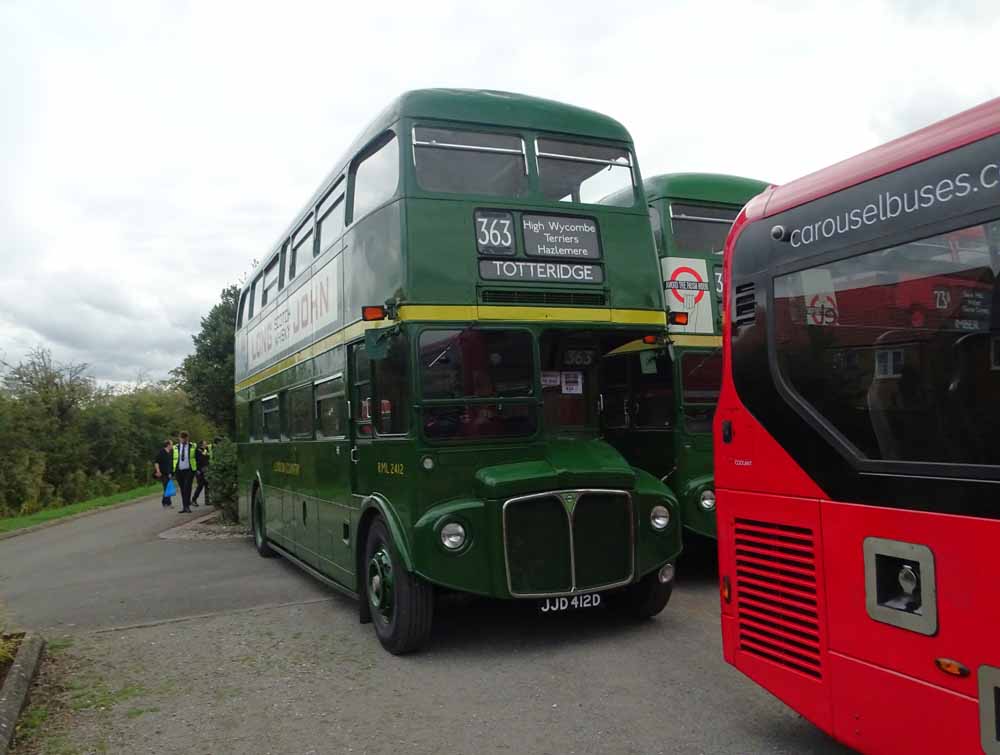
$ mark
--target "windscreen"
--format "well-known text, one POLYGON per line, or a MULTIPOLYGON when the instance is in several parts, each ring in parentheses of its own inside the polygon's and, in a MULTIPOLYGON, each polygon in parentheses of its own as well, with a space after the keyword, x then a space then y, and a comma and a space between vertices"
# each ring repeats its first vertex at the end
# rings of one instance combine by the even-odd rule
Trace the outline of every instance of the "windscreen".
POLYGON ((416 175, 419 186, 426 191, 456 194, 473 194, 508 197, 522 197, 529 189, 523 142, 520 136, 505 134, 430 127, 416 127, 413 132, 416 175))
POLYGON ((519 437, 533 434, 536 428, 536 411, 531 400, 534 390, 534 353, 532 335, 527 331, 466 328, 423 331, 419 341, 420 378, 424 400, 424 432, 427 437, 434 440, 519 437))
POLYGON ((1000 329, 1000 222, 973 226, 902 245, 815 266, 775 278, 775 317, 778 363, 787 381, 804 399, 866 457, 873 459, 996 465, 1000 460, 996 432, 1000 425, 1000 329))
POLYGON ((630 207, 634 205, 634 191, 621 191, 634 186, 630 151, 615 146, 588 144, 549 139, 538 139, 536 143, 540 189, 545 198, 562 202, 583 203, 598 203, 606 199, 609 204, 630 207))
POLYGON ((735 207, 724 207, 687 203, 671 202, 670 207, 670 216, 671 234, 674 250, 680 252, 714 253, 721 254, 730 229, 741 208, 735 207))

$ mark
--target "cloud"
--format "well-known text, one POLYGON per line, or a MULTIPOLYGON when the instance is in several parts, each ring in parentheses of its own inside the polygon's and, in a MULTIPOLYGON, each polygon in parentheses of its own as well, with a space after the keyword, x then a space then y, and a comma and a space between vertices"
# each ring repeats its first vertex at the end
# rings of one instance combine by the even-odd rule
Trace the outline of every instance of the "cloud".
POLYGON ((223 287, 238 280, 253 259, 261 257, 365 124, 400 91, 427 86, 498 88, 552 98, 608 113, 631 129, 644 175, 683 170, 721 171, 784 182, 997 94, 991 57, 1000 14, 990 3, 870 2, 643 3, 609 7, 594 0, 542 4, 517 0, 482 7, 457 1, 410 4, 285 3, 260 6, 243 3, 36 3, 0 2, 0 91, 6 106, 0 132, 0 247, 4 269, 0 284, 0 353, 13 360, 38 343, 54 348, 57 358, 87 361, 101 380, 128 380, 141 370, 161 378, 191 350, 190 336, 223 287))

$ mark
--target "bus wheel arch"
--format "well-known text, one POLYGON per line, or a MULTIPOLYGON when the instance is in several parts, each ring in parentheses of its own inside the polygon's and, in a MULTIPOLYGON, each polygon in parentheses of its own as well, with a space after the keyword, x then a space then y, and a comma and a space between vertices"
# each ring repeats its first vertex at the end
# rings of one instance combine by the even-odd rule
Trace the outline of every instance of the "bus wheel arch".
POLYGON ((263 491, 263 487, 258 474, 251 486, 250 510, 251 528, 254 544, 260 556, 270 558, 277 555, 270 545, 266 535, 263 491))
POLYGON ((369 530, 375 521, 384 521, 389 535, 406 571, 412 574, 413 570, 412 560, 408 545, 403 536, 402 529, 385 501, 376 494, 366 498, 362 505, 354 543, 355 557, 356 588, 360 601, 359 619, 361 623, 371 623, 371 612, 368 600, 366 580, 367 566, 365 559, 365 553, 369 530))

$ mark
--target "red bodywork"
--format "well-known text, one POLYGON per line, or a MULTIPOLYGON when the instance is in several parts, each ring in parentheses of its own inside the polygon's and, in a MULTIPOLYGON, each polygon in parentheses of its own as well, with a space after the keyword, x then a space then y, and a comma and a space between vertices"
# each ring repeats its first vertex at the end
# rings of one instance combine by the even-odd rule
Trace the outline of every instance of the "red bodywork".
MULTIPOLYGON (((734 224, 725 252, 724 362, 722 391, 715 419, 716 490, 723 645, 726 660, 839 741, 865 753, 982 753, 976 669, 983 664, 1000 667, 1000 590, 997 586, 996 553, 1000 545, 1000 521, 867 505, 862 501, 833 501, 754 418, 740 400, 732 375, 730 301, 733 249, 739 236, 752 224, 808 202, 1000 132, 1000 98, 787 185, 768 190, 750 202, 734 224), (935 635, 925 636, 872 620, 866 610, 862 541, 869 536, 929 545, 936 562, 939 626, 935 635), (972 672, 964 678, 943 673, 934 662, 941 658, 957 661, 972 672), (780 554, 785 591, 776 591, 767 576, 774 573, 776 552, 780 554), (722 442, 722 423, 731 423, 730 442, 722 442)), ((899 287, 896 296, 933 313, 934 288, 957 281, 922 279, 899 287)))

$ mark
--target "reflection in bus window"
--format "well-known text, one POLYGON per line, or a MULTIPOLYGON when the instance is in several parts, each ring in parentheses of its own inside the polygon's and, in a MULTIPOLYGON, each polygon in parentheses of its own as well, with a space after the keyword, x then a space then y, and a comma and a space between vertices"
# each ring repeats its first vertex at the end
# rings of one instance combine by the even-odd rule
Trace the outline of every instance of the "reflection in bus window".
POLYGON ((396 193, 399 177, 399 154, 398 141, 394 135, 373 153, 363 158, 354 169, 353 203, 352 220, 358 220, 389 199, 396 193))
POLYGON ((424 410, 424 431, 427 437, 434 440, 523 437, 534 434, 536 427, 536 413, 533 406, 523 403, 483 403, 469 404, 428 405, 424 410))
POLYGON ((540 188, 546 198, 565 202, 586 203, 597 203, 607 198, 610 204, 631 207, 634 203, 634 192, 622 192, 634 186, 630 154, 628 150, 613 146, 588 144, 548 139, 538 139, 536 143, 540 188))
POLYGON ((995 464, 1000 460, 1000 447, 993 441, 994 429, 1000 425, 1000 374, 991 369, 991 342, 1000 326, 997 243, 987 226, 978 225, 902 245, 860 255, 779 277, 775 281, 775 315, 778 364, 792 387, 865 456, 872 459, 995 464))
POLYGON ((524 196, 529 189, 522 137, 513 135, 416 126, 413 131, 414 143, 414 156, 417 181, 422 189, 433 192, 514 197, 524 196))
POLYGON ((684 405, 685 426, 689 433, 710 433, 716 406, 721 388, 722 370, 722 356, 720 351, 712 352, 686 352, 681 359, 682 400, 684 405))
POLYGON ((315 390, 317 433, 323 437, 341 437, 346 435, 346 406, 344 382, 343 377, 336 377, 316 385, 315 390))
POLYGON ((530 396, 533 391, 533 352, 531 335, 527 331, 513 330, 486 330, 467 328, 463 330, 428 330, 421 333, 419 345, 423 397, 435 399, 469 397, 503 397, 530 396))
POLYGON ((387 352, 385 358, 372 363, 374 368, 375 400, 372 407, 377 415, 376 422, 377 433, 381 435, 391 435, 405 434, 409 428, 409 366, 408 341, 404 335, 397 334, 390 337, 387 352))
POLYGON ((288 418, 289 436, 296 439, 311 438, 313 431, 313 387, 312 384, 293 389, 288 392, 288 418))
POLYGON ((342 179, 327 195, 322 201, 317 209, 318 227, 318 242, 316 247, 317 253, 321 253, 331 246, 343 233, 345 216, 345 191, 342 179))
POLYGON ((276 254, 274 258, 268 265, 263 272, 261 307, 266 306, 269 302, 273 300, 277 291, 278 281, 279 263, 280 257, 276 254))
POLYGON ((648 350, 637 353, 634 368, 635 400, 635 414, 634 427, 641 429, 671 429, 674 410, 674 395, 672 381, 672 367, 669 354, 662 350, 648 350))
POLYGON ((264 399, 260 402, 263 419, 263 438, 266 440, 280 440, 281 433, 279 403, 277 395, 269 398, 264 399))
POLYGON ((723 207, 673 202, 670 206, 671 239, 676 252, 722 253, 728 233, 739 212, 739 207, 723 207))
POLYGON ((629 382, 629 357, 612 357, 603 360, 601 364, 602 410, 602 424, 605 429, 627 429, 629 422, 629 413, 628 404, 630 395, 629 382))

